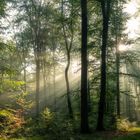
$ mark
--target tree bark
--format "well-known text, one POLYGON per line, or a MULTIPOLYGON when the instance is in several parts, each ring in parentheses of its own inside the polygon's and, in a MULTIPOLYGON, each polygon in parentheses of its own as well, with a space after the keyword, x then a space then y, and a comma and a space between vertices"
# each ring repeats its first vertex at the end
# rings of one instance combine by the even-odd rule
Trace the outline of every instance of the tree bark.
POLYGON ((119 41, 121 37, 122 36, 117 33, 120 33, 120 25, 117 25, 121 22, 119 21, 118 20, 116 16, 117 15, 119 11, 118 10, 118 5, 119 7, 117 0, 115 6, 116 11, 114 17, 115 15, 115 24, 114 22, 115 26, 115 31, 116 31, 115 35, 116 39, 115 37, 116 43, 116 101, 117 105, 116 103, 117 107, 117 117, 120 118, 120 56, 119 47, 118 44, 119 46, 118 39, 119 41))
MULTIPOLYGON (((53 50, 53 87, 54 101, 54 110, 56 113, 56 72, 55 59, 55 50, 54 48, 53 50)), ((53 49, 54 47, 54 46, 53 44, 53 49)))
MULTIPOLYGON (((68 76, 70 64, 71 59, 70 55, 73 42, 73 27, 72 18, 71 20, 71 35, 70 44, 68 41, 65 27, 64 22, 64 20, 62 20, 62 24, 63 34, 65 42, 66 51, 67 57, 67 64, 65 70, 65 78, 66 84, 67 96, 67 100, 68 108, 69 116, 72 120, 73 118, 73 111, 71 102, 70 91, 69 76, 68 76)), ((63 7, 64 9, 64 4, 63 0, 62 1, 62 19, 64 15, 64 14, 63 7)), ((73 6, 72 4, 72 9, 71 14, 73 11, 73 6)))
POLYGON ((104 116, 106 101, 106 54, 107 48, 108 32, 109 19, 110 7, 110 1, 112 0, 102 0, 101 2, 101 6, 103 18, 103 24, 102 39, 101 56, 101 83, 100 96, 99 103, 98 112, 97 127, 97 131, 101 131, 104 130, 104 116))
POLYGON ((36 102, 36 116, 40 115, 39 114, 39 94, 40 90, 39 92, 40 86, 40 62, 38 57, 36 60, 36 98, 35 96, 36 102))
POLYGON ((24 83, 25 81, 24 86, 24 92, 26 92, 27 91, 26 86, 27 83, 25 82, 27 82, 26 77, 26 61, 25 52, 26 54, 25 50, 23 50, 23 54, 24 64, 24 71, 23 69, 24 73, 24 83))
MULTIPOLYGON (((120 56, 118 48, 118 44, 116 41, 116 46, 117 44, 116 49, 116 70, 117 76, 116 74, 117 78, 116 76, 117 79, 116 84, 116 93, 117 99, 116 97, 117 101, 117 115, 119 119, 120 117, 120 79, 119 75, 120 71, 120 56)), ((116 37, 116 39, 117 39, 117 38, 116 37)))
POLYGON ((46 55, 46 53, 43 57, 42 68, 43 66, 42 74, 43 72, 43 86, 44 100, 44 109, 46 107, 47 93, 47 80, 46 67, 46 57, 45 59, 46 55))
POLYGON ((67 65, 65 69, 65 77, 66 83, 67 93, 67 97, 68 109, 70 118, 73 118, 73 112, 71 103, 70 92, 69 81, 68 74, 70 63, 70 53, 67 49, 67 65))
POLYGON ((87 71, 88 67, 87 54, 87 29, 88 31, 87 26, 87 0, 81 0, 81 8, 82 16, 81 14, 82 21, 82 25, 81 23, 82 28, 81 30, 82 34, 81 45, 81 133, 87 133, 89 132, 88 115, 88 91, 87 87, 88 89, 87 81, 88 83, 87 76, 88 76, 87 71))

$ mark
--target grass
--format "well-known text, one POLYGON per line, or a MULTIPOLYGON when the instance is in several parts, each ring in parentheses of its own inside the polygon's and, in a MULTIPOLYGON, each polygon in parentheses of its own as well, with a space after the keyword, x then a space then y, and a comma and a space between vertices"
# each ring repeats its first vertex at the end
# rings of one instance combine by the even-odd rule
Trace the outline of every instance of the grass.
POLYGON ((66 137, 68 136, 62 137, 61 136, 61 135, 57 137, 53 135, 40 136, 32 137, 15 138, 10 138, 12 139, 8 138, 9 139, 0 138, 0 140, 140 140, 140 127, 134 127, 132 128, 127 131, 109 131, 99 132, 95 132, 91 134, 81 135, 82 134, 77 134, 72 136, 68 138, 66 137))
POLYGON ((124 136, 119 137, 112 139, 115 140, 140 140, 140 132, 139 134, 135 134, 124 136))
MULTIPOLYGON (((94 135, 85 135, 83 136, 81 135, 75 138, 73 137, 72 137, 68 139, 70 140, 140 140, 140 134, 131 134, 133 135, 120 136, 116 136, 111 138, 101 137, 103 136, 97 137, 94 135)), ((44 137, 34 137, 30 138, 23 138, 15 139, 17 138, 13 139, 9 139, 12 140, 52 140, 51 138, 50 136, 50 138, 44 137)), ((54 139, 53 140, 60 140, 59 137, 58 139, 56 138, 54 139)), ((69 140, 67 139, 66 138, 64 138, 62 139, 61 140, 69 140)))
MULTIPOLYGON (((68 138, 64 137, 66 138, 58 138, 54 137, 56 138, 50 136, 46 137, 48 136, 40 137, 42 136, 38 137, 40 136, 37 137, 19 138, 8 139, 11 140, 140 140, 140 133, 132 134, 127 133, 126 135, 118 136, 114 135, 116 136, 110 136, 112 137, 107 136, 107 137, 103 134, 99 135, 101 136, 95 134, 87 135, 79 135, 68 138)), ((3 140, 5 139, 0 139, 3 140)))

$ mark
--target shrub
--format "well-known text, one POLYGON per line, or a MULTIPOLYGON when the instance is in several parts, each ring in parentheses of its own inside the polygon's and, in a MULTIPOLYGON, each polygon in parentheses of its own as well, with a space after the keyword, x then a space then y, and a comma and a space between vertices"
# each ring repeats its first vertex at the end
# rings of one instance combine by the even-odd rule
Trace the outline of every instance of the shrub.
POLYGON ((24 123, 24 119, 20 116, 20 112, 21 111, 17 110, 18 111, 7 109, 8 110, 4 109, 0 111, 0 130, 1 134, 0 134, 1 136, 5 136, 9 137, 16 134, 17 135, 16 131, 17 132, 20 128, 21 129, 24 123))
POLYGON ((120 130, 127 131, 133 127, 135 127, 137 124, 135 122, 131 122, 127 119, 129 118, 121 118, 117 120, 117 128, 120 130))
POLYGON ((54 118, 54 114, 47 108, 45 108, 43 112, 41 114, 41 119, 42 119, 44 124, 45 124, 46 127, 49 127, 50 124, 52 124, 54 118))

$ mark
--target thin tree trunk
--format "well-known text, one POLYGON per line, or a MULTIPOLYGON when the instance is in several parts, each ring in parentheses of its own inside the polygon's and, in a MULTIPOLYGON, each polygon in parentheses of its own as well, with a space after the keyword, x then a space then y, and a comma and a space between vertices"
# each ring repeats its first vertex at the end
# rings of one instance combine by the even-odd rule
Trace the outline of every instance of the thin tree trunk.
POLYGON ((89 132, 88 117, 88 89, 87 89, 88 87, 87 82, 88 82, 87 78, 88 76, 87 71, 88 67, 87 54, 87 0, 81 0, 81 4, 82 20, 82 37, 81 42, 82 40, 81 44, 82 42, 81 49, 81 133, 87 133, 89 132))
POLYGON ((119 10, 118 12, 118 1, 116 1, 115 5, 114 9, 115 8, 114 18, 115 32, 115 39, 116 43, 115 41, 116 49, 116 101, 117 105, 116 103, 117 111, 117 117, 120 118, 120 73, 119 75, 120 71, 120 58, 119 45, 118 47, 119 43, 118 41, 121 39, 118 39, 122 37, 121 36, 119 33, 120 33, 120 25, 118 25, 120 22, 117 18, 119 10))
POLYGON ((35 57, 36 65, 36 116, 39 116, 40 109, 40 105, 39 107, 40 104, 39 105, 40 98, 39 96, 40 92, 40 73, 41 65, 40 67, 41 63, 40 56, 41 52, 40 45, 39 39, 40 40, 38 35, 36 34, 35 42, 36 46, 35 44, 36 48, 35 50, 36 58, 35 57))
POLYGON ((51 36, 53 50, 53 89, 54 103, 54 111, 56 112, 57 107, 56 104, 56 66, 55 53, 56 47, 54 34, 54 30, 52 30, 52 38, 51 36))
MULTIPOLYGON (((71 36, 70 45, 67 39, 66 31, 64 23, 64 20, 62 20, 62 26, 63 32, 65 43, 66 50, 67 56, 67 64, 65 70, 65 79, 66 83, 67 97, 67 102, 68 106, 69 116, 72 120, 73 116, 73 111, 71 102, 70 91, 69 78, 68 74, 69 72, 70 63, 71 59, 70 55, 73 42, 73 24, 71 19, 71 36)), ((64 1, 62 0, 62 19, 64 15, 63 7, 64 9, 64 1)), ((72 6, 72 10, 73 10, 73 4, 72 6)), ((72 12, 74 11, 70 11, 72 12)))
MULTIPOLYGON (((26 89, 26 66, 25 66, 25 68, 24 68, 24 81, 25 83, 24 83, 24 92, 26 92, 28 90, 26 89)), ((26 64, 25 64, 26 65, 26 64)))
POLYGON ((36 60, 36 98, 35 96, 36 100, 36 114, 38 117, 39 113, 39 95, 40 81, 40 62, 38 57, 36 60))
MULTIPOLYGON (((55 60, 55 46, 53 42, 53 88, 54 100, 54 110, 56 113, 56 79, 55 81, 56 77, 55 79, 56 75, 56 71, 55 60)), ((53 37, 52 40, 53 41, 53 37)))
POLYGON ((47 93, 47 88, 46 75, 47 77, 46 72, 46 62, 45 55, 42 57, 44 57, 43 60, 43 80, 44 88, 43 86, 44 92, 43 91, 44 94, 44 109, 46 107, 47 93))
POLYGON ((70 53, 67 49, 67 65, 65 69, 65 77, 66 83, 67 93, 67 97, 68 109, 70 117, 71 118, 73 118, 73 112, 71 103, 70 92, 69 81, 68 74, 70 63, 70 53))
POLYGON ((40 30, 41 26, 40 17, 41 11, 40 13, 40 9, 41 8, 37 9, 37 5, 36 5, 35 1, 31 0, 31 4, 33 4, 30 6, 34 7, 31 9, 35 11, 35 15, 32 17, 31 13, 29 12, 31 12, 28 7, 26 1, 24 1, 25 8, 29 19, 29 24, 31 28, 32 33, 32 37, 31 35, 32 39, 34 52, 35 57, 36 69, 36 91, 35 95, 36 109, 36 115, 38 120, 39 110, 39 100, 40 84, 40 59, 39 57, 41 52, 40 43, 40 30), (37 22, 34 25, 36 26, 33 26, 32 21, 32 20, 37 22), (37 20, 33 20, 34 17, 37 20))
POLYGON ((26 77, 26 60, 25 55, 26 57, 25 52, 26 54, 25 50, 23 50, 23 54, 24 64, 24 71, 23 69, 24 73, 24 83, 25 81, 24 88, 24 92, 26 92, 27 91, 26 86, 26 80, 27 82, 26 77))
POLYGON ((117 97, 117 115, 119 119, 120 117, 120 79, 119 75, 120 69, 120 56, 118 48, 117 37, 116 40, 116 46, 117 44, 116 49, 116 66, 117 78, 116 76, 117 80, 116 83, 117 81, 116 86, 116 91, 117 95, 116 93, 117 97))

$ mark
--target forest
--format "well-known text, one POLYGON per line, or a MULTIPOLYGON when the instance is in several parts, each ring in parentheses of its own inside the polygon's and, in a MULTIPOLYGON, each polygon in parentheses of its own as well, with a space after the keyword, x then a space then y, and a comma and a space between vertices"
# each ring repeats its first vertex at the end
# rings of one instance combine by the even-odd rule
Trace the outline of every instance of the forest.
POLYGON ((140 0, 0 0, 0 140, 140 140, 140 29, 140 0))

